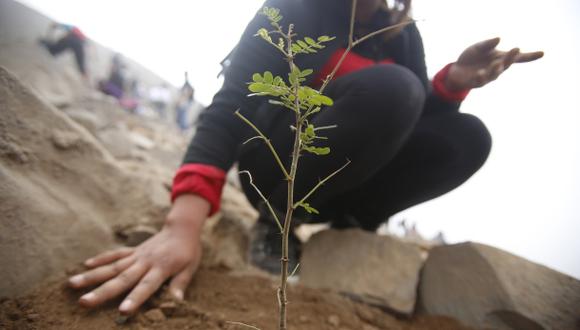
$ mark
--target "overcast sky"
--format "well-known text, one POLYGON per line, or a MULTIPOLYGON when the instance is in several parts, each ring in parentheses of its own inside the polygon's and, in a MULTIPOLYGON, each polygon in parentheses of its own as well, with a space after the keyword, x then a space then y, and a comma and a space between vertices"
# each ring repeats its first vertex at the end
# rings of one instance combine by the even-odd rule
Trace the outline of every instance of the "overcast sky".
MULTIPOLYGON (((415 0, 414 15, 419 20, 427 55, 427 62, 431 76, 444 65, 454 60, 465 47, 480 40, 496 36, 502 36, 501 48, 520 47, 524 50, 545 50, 546 57, 538 62, 513 67, 498 80, 490 85, 472 92, 462 106, 462 111, 477 115, 486 123, 494 138, 494 146, 488 162, 469 182, 447 195, 409 210, 397 216, 391 227, 395 228, 396 221, 403 218, 416 223, 420 231, 429 236, 442 230, 450 241, 474 240, 496 246, 580 278, 580 137, 580 1, 500 0, 479 1, 469 0, 415 0)), ((136 60, 176 85, 182 84, 183 71, 188 70, 198 99, 206 105, 222 83, 216 79, 220 61, 236 43, 242 30, 261 4, 260 0, 184 1, 122 1, 26 0, 25 2, 58 20, 78 25, 91 38, 136 60)))

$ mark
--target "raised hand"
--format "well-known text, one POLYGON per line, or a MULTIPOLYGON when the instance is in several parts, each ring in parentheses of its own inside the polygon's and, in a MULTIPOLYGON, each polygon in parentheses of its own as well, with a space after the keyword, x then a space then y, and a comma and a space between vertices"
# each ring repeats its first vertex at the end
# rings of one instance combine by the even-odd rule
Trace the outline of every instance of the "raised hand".
POLYGON ((477 43, 465 49, 456 62, 451 67, 448 74, 446 82, 446 86, 450 91, 455 91, 481 87, 496 79, 514 63, 524 63, 534 61, 542 57, 544 53, 540 51, 525 53, 521 53, 519 48, 514 48, 506 52, 495 49, 500 41, 499 37, 477 43))
POLYGON ((119 307, 120 312, 124 314, 133 314, 167 279, 171 278, 169 290, 177 299, 182 299, 186 288, 199 265, 201 258, 201 227, 209 212, 209 203, 200 197, 193 195, 183 195, 177 198, 167 218, 166 224, 160 232, 135 248, 123 248, 113 251, 109 251, 87 260, 84 265, 92 269, 69 279, 69 285, 76 289, 99 285, 98 287, 80 298, 79 303, 86 307, 96 307, 131 290, 119 307))

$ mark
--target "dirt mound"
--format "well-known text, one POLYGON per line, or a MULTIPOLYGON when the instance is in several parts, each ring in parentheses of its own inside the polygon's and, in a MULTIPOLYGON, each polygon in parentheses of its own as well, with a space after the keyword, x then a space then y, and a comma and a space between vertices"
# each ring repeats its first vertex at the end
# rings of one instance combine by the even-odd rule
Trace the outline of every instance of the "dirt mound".
MULTIPOLYGON (((158 297, 152 301, 135 317, 126 321, 120 328, 129 329, 201 329, 205 330, 218 329, 248 329, 229 322, 240 322, 252 325, 264 330, 277 328, 277 305, 275 295, 275 283, 265 277, 246 275, 240 276, 224 274, 224 270, 202 269, 196 276, 188 292, 184 303, 178 303, 158 297)), ((406 320, 397 319, 375 308, 367 306, 328 292, 293 286, 290 291, 289 320, 290 329, 313 330, 336 329, 366 330, 389 329, 444 329, 449 330, 470 329, 447 317, 423 317, 406 320)), ((80 294, 64 288, 58 283, 46 287, 25 298, 13 300, 6 300, 0 304, 0 328, 8 330, 47 329, 70 330, 74 329, 95 330, 116 328, 120 319, 115 308, 119 301, 113 302, 103 309, 88 311, 79 307, 74 303, 80 294)))
POLYGON ((65 114, 41 100, 7 71, 0 67, 0 197, 0 213, 2 217, 0 224, 0 261, 2 276, 0 283, 0 296, 11 296, 25 293, 38 282, 62 273, 64 267, 112 246, 114 242, 111 227, 128 223, 157 222, 168 205, 167 191, 159 181, 154 179, 144 180, 121 167, 108 151, 102 147, 88 131, 68 118, 65 114))

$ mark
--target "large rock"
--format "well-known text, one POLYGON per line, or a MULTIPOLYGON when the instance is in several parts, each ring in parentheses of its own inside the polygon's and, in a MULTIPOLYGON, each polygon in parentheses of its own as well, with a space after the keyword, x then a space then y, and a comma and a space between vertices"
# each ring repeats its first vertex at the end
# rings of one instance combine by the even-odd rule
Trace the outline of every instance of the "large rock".
POLYGON ((258 217, 258 213, 250 204, 245 197, 244 193, 229 183, 224 186, 221 204, 221 211, 205 223, 203 236, 205 248, 203 265, 210 267, 221 267, 232 270, 246 269, 249 265, 249 258, 248 254, 250 239, 250 229, 256 221, 258 217))
POLYGON ((145 179, 123 169, 110 153, 85 129, 60 111, 44 102, 10 73, 0 66, 0 297, 22 295, 44 281, 55 276, 62 276, 66 267, 115 245, 111 228, 124 224, 160 221, 169 203, 167 190, 157 178, 145 179))
POLYGON ((505 329, 580 329, 580 281, 558 272, 493 247, 475 243, 463 243, 454 245, 433 248, 422 272, 420 285, 418 309, 421 313, 453 316, 469 325, 480 328, 505 329))
POLYGON ((405 243, 396 238, 389 236, 381 236, 371 233, 353 229, 344 231, 328 230, 315 234, 305 245, 301 260, 300 281, 305 285, 317 288, 327 288, 348 294, 372 304, 377 305, 405 314, 410 314, 414 309, 419 272, 423 262, 420 249, 414 245, 405 243))

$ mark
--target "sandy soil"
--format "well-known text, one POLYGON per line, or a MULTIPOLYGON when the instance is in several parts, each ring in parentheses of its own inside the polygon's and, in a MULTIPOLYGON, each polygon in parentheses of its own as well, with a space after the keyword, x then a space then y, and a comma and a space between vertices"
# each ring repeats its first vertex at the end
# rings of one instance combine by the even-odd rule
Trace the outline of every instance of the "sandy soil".
MULTIPOLYGON (((59 281, 45 286, 24 298, 5 300, 0 303, 0 328, 8 330, 56 329, 63 330, 81 329, 85 330, 110 329, 237 329, 248 329, 229 322, 241 322, 255 326, 261 329, 276 329, 277 319, 277 305, 275 295, 276 283, 270 279, 262 276, 241 274, 229 274, 225 269, 202 269, 196 276, 186 296, 186 302, 178 303, 162 298, 160 294, 143 308, 136 316, 124 321, 116 311, 117 300, 102 309, 90 311, 77 306, 74 301, 82 294, 68 289, 59 281)), ((443 329, 450 330, 468 329, 454 320, 444 317, 421 317, 408 320, 398 319, 376 308, 354 302, 333 293, 293 286, 290 291, 289 318, 290 329, 314 330, 333 329, 359 329, 366 330, 389 329, 443 329)))

